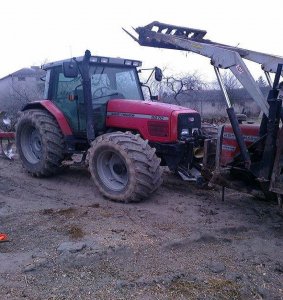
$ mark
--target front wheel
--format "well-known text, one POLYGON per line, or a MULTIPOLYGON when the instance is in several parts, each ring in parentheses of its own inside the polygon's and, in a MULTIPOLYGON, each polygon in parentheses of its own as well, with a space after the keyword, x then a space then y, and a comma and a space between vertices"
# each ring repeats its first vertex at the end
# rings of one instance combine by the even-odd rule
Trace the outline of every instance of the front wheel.
POLYGON ((116 201, 127 202, 136 202, 147 197, 161 185, 162 181, 162 171, 160 165, 160 159, 155 155, 155 150, 149 146, 147 141, 143 140, 139 135, 134 135, 129 132, 115 132, 100 136, 93 142, 89 152, 89 168, 94 182, 102 194, 108 198, 116 201))

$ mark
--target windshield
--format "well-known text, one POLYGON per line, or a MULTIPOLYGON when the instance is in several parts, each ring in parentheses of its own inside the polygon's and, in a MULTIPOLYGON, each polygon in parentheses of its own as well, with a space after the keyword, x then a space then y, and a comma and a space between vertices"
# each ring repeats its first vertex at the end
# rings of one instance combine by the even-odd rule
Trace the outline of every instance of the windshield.
POLYGON ((91 90, 93 103, 102 101, 106 101, 110 99, 117 98, 129 99, 136 100, 143 100, 142 92, 140 86, 139 82, 135 68, 111 67, 107 66, 98 66, 90 66, 91 84, 91 90))

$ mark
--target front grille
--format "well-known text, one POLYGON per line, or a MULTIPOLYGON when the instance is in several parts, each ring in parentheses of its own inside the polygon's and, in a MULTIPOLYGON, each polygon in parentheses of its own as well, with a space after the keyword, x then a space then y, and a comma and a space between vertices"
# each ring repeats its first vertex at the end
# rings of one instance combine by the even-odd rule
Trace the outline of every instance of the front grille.
POLYGON ((197 128, 201 128, 201 119, 199 114, 197 113, 182 113, 178 115, 178 137, 180 137, 180 135, 183 129, 187 129, 190 134, 192 134, 192 129, 197 128))

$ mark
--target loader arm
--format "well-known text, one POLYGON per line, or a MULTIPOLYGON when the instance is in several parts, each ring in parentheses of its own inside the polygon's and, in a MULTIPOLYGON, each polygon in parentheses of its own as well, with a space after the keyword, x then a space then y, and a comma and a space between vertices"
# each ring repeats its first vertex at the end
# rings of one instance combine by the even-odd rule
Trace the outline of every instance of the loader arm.
MULTIPOLYGON (((215 42, 208 39, 203 39, 207 32, 204 30, 176 26, 155 21, 143 27, 139 27, 135 29, 138 33, 144 29, 150 30, 154 32, 161 33, 166 33, 167 35, 171 35, 180 36, 185 39, 190 41, 213 45, 225 49, 233 51, 238 52, 241 57, 245 59, 249 60, 261 65, 262 70, 267 72, 276 73, 278 64, 283 64, 283 57, 276 55, 269 54, 260 52, 237 47, 215 42), (153 29, 158 30, 154 31, 153 29)), ((171 44, 171 48, 168 44, 160 45, 160 44, 154 46, 157 47, 184 50, 176 45, 171 44)), ((131 35, 137 42, 138 40, 131 35)))
POLYGON ((242 58, 249 60, 256 63, 260 64, 263 71, 269 72, 272 73, 276 73, 278 64, 282 64, 283 62, 283 57, 279 56, 272 55, 259 52, 230 46, 219 44, 213 43, 214 45, 219 46, 225 49, 235 51, 239 53, 242 58))
MULTIPOLYGON (((268 115, 269 106, 264 96, 247 67, 243 59, 243 58, 251 60, 262 64, 267 72, 274 71, 276 62, 283 60, 283 58, 266 55, 261 53, 238 48, 212 42, 212 41, 203 39, 206 31, 195 29, 170 25, 157 22, 153 22, 143 27, 139 27, 134 30, 138 33, 138 38, 134 38, 140 45, 145 46, 189 51, 211 59, 211 64, 217 68, 230 69, 231 71, 259 106, 265 115, 268 115)), ((132 38, 134 37, 130 34, 132 38)))

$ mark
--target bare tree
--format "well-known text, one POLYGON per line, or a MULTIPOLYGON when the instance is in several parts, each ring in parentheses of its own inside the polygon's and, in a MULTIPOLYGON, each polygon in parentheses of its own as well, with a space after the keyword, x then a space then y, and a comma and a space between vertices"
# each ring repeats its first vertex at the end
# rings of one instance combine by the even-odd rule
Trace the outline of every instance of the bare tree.
POLYGON ((165 77, 163 81, 165 85, 165 89, 168 93, 173 95, 174 100, 179 106, 180 104, 179 97, 184 94, 188 94, 192 91, 201 90, 206 88, 207 84, 202 80, 202 76, 197 72, 193 72, 195 73, 190 74, 172 75, 165 77))
MULTIPOLYGON (((143 89, 143 93, 145 97, 145 99, 149 99, 150 97, 150 92, 154 96, 162 96, 162 95, 164 92, 165 83, 164 85, 164 77, 162 81, 159 81, 161 82, 155 80, 153 70, 150 71, 153 73, 142 72, 140 75, 140 79, 145 85, 143 89)), ((162 73, 166 72, 166 67, 163 67, 162 69, 162 73)))
MULTIPOLYGON (((221 77, 224 84, 224 86, 227 92, 229 97, 232 102, 236 99, 239 93, 239 90, 243 88, 243 86, 242 85, 234 75, 234 74, 229 71, 225 70, 221 73, 221 77)), ((216 79, 211 85, 213 89, 220 89, 219 83, 216 79)))
MULTIPOLYGON (((229 91, 235 90, 241 88, 242 88, 242 86, 241 84, 235 76, 229 71, 224 70, 226 71, 222 72, 221 77, 225 87, 229 95, 229 91)), ((212 81, 212 87, 219 89, 219 84, 217 80, 216 79, 213 83, 212 81)))
POLYGON ((266 81, 264 80, 262 76, 259 76, 259 77, 256 81, 259 87, 262 88, 269 86, 268 85, 266 81))
POLYGON ((19 82, 13 83, 12 81, 10 92, 11 90, 10 95, 11 103, 13 103, 13 106, 21 108, 24 105, 32 101, 39 100, 43 98, 44 86, 44 82, 40 81, 36 83, 38 84, 33 85, 23 84, 19 82))

